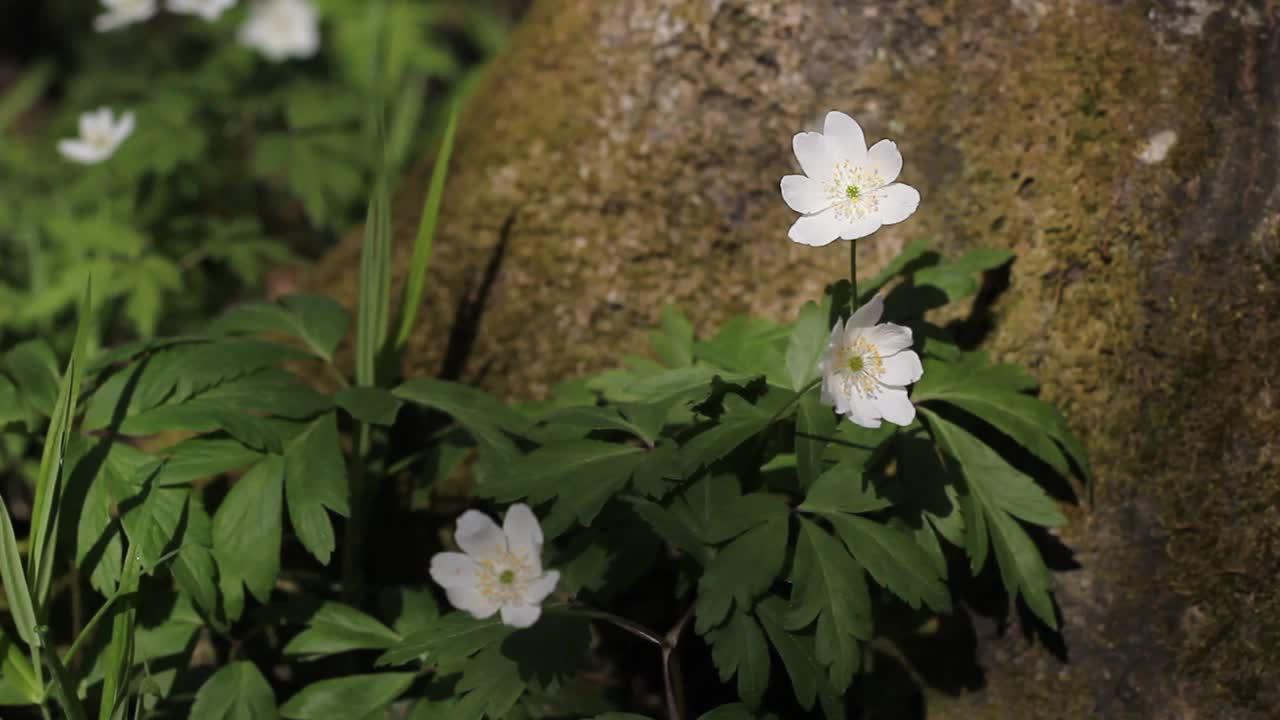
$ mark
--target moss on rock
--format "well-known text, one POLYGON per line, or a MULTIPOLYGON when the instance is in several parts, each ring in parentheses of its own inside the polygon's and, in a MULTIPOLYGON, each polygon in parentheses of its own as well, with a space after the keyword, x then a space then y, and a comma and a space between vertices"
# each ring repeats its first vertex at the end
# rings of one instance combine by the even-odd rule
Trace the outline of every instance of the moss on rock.
MULTIPOLYGON (((1280 706, 1280 413, 1269 352, 1280 340, 1280 193, 1277 189, 1280 43, 1276 17, 1249 3, 1152 2, 1113 4, 1044 0, 969 3, 746 0, 630 0, 595 3, 547 0, 536 5, 464 115, 433 265, 424 329, 411 342, 409 374, 455 374, 513 398, 539 397, 555 382, 614 365, 623 352, 640 352, 664 302, 685 307, 703 332, 742 311, 784 319, 846 269, 843 245, 814 250, 786 241, 792 214, 781 202, 776 182, 793 168, 789 138, 833 107, 852 113, 873 139, 891 135, 906 156, 903 178, 923 191, 920 212, 860 243, 860 267, 870 275, 910 237, 929 235, 948 253, 985 243, 1016 250, 1010 289, 998 299, 989 345, 997 354, 1029 364, 1084 437, 1094 456, 1096 483, 1061 536, 1080 567, 1055 576, 1064 621, 1065 661, 1002 622, 977 618, 983 689, 928 696, 930 718, 1265 717, 1280 706), (452 352, 442 340, 459 318, 476 327, 455 333, 452 352)), ((354 236, 319 268, 311 284, 354 298, 359 238, 354 236)), ((426 167, 401 194, 396 265, 406 263, 426 167)))

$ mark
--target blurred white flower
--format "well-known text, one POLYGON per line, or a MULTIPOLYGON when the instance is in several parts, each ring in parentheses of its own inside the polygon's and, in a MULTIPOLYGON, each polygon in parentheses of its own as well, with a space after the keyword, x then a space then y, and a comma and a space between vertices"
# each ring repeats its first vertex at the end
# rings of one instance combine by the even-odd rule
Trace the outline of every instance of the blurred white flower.
POLYGON ((842 112, 827 113, 823 133, 803 132, 793 136, 793 149, 805 175, 787 175, 781 181, 782 195, 788 206, 803 215, 790 227, 789 236, 793 241, 810 246, 826 245, 838 238, 851 240, 869 235, 882 225, 902 222, 916 210, 920 199, 919 191, 907 185, 894 182, 904 163, 895 143, 886 139, 867 149, 862 129, 852 118, 842 112))
POLYGON ((557 570, 543 572, 541 561, 543 536, 538 520, 526 504, 514 504, 507 511, 501 529, 488 515, 469 509, 458 518, 454 539, 463 553, 443 552, 432 556, 430 570, 432 579, 444 588, 451 604, 478 619, 487 618, 500 611, 503 624, 519 628, 529 627, 539 619, 543 600, 553 592, 560 578, 557 570))
POLYGON ((227 10, 235 5, 238 0, 167 0, 167 9, 173 13, 198 15, 207 21, 215 21, 227 10))
POLYGON ((118 120, 114 119, 112 109, 103 107, 95 111, 83 113, 79 119, 80 137, 60 140, 57 146, 59 153, 66 159, 83 164, 94 164, 104 161, 113 155, 121 143, 133 132, 135 125, 135 114, 130 111, 123 112, 118 120))
POLYGON ((269 60, 277 62, 293 58, 307 58, 316 54, 320 45, 319 15, 315 7, 307 0, 259 0, 252 6, 248 18, 238 32, 240 42, 256 50, 269 60))
POLYGON ((101 4, 106 11, 96 17, 94 21, 94 29, 99 32, 108 32, 128 25, 145 21, 154 16, 157 11, 157 0, 101 0, 101 4))
POLYGON ((911 350, 912 332, 909 328, 889 323, 877 324, 883 310, 883 297, 878 294, 871 301, 857 310, 847 322, 837 320, 819 366, 822 375, 821 400, 859 426, 870 428, 880 428, 882 418, 900 426, 909 425, 916 415, 905 386, 919 380, 924 372, 919 357, 911 350))

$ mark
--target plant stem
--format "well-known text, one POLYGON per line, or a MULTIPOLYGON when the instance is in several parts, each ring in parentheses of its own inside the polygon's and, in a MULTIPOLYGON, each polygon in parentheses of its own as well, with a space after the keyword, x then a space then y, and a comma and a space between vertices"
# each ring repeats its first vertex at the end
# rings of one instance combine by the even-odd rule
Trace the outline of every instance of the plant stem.
POLYGON ((601 620, 612 624, 636 636, 661 648, 665 648, 665 643, 662 637, 656 632, 640 624, 605 611, 579 606, 566 608, 568 613, 582 617, 601 620))
POLYGON ((857 241, 852 239, 849 243, 850 253, 850 268, 849 275, 851 287, 849 312, 850 318, 857 311, 859 303, 859 299, 857 287, 857 241))
POLYGON ((679 641, 684 629, 694 614, 694 606, 690 605, 678 622, 666 635, 663 644, 663 672, 668 716, 668 720, 683 720, 685 711, 683 676, 681 672, 678 651, 679 641))
POLYGON ((358 604, 361 596, 364 577, 363 568, 363 543, 367 518, 366 457, 370 441, 368 424, 360 423, 357 431, 349 482, 351 515, 345 527, 343 547, 342 598, 349 604, 358 604))

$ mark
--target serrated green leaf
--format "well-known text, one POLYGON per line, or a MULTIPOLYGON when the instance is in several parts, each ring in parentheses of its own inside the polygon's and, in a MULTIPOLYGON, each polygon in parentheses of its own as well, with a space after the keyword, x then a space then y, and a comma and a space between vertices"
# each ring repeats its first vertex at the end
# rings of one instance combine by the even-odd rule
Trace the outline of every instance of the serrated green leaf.
POLYGON ((954 261, 941 263, 915 272, 911 278, 917 286, 931 286, 939 288, 946 294, 948 302, 954 302, 969 296, 976 292, 979 286, 978 274, 984 271, 996 268, 1010 261, 1015 256, 1010 250, 981 247, 973 250, 954 261))
POLYGON ((380 667, 407 664, 426 654, 429 663, 450 672, 457 671, 466 659, 485 648, 499 643, 511 634, 512 630, 495 617, 484 620, 478 620, 460 612, 452 612, 439 617, 427 627, 405 638, 378 659, 376 665, 380 667))
POLYGON ((766 429, 774 418, 768 409, 761 405, 753 405, 737 395, 731 394, 725 397, 723 412, 714 424, 684 444, 679 451, 682 471, 686 476, 727 456, 748 439, 766 429))
POLYGON ((1020 367, 1009 365, 987 365, 981 356, 969 354, 959 364, 926 359, 925 375, 915 387, 913 398, 916 403, 945 402, 954 405, 988 423, 1020 444, 1064 476, 1069 475, 1070 470, 1063 448, 1087 478, 1089 472, 1088 457, 1080 442, 1067 426, 1066 421, 1053 406, 1035 397, 1024 394, 1028 380, 1020 367))
POLYGON ((253 662, 237 661, 222 667, 207 680, 197 693, 191 711, 190 720, 272 720, 278 717, 274 692, 253 662))
POLYGON ((167 458, 159 480, 162 485, 184 484, 205 478, 219 475, 257 463, 265 456, 262 452, 248 447, 233 438, 203 436, 185 440, 168 448, 163 451, 167 458))
POLYGON ((860 652, 858 641, 870 641, 872 634, 871 601, 862 568, 841 544, 812 522, 801 520, 801 531, 797 544, 791 579, 794 588, 789 609, 783 623, 788 630, 800 630, 816 620, 815 635, 815 656, 820 663, 828 668, 833 687, 840 692, 847 690, 859 666, 860 652))
POLYGON ((769 596, 762 599, 755 607, 755 614, 781 659, 791 681, 794 693, 800 705, 807 710, 813 707, 815 700, 819 700, 826 720, 839 720, 845 717, 844 707, 839 695, 830 687, 822 667, 815 658, 812 638, 808 635, 791 632, 785 629, 783 619, 786 609, 786 602, 775 596, 769 596))
POLYGON ((577 428, 585 431, 594 430, 615 430, 627 433, 651 446, 656 439, 623 416, 618 408, 613 406, 588 406, 586 407, 570 407, 552 411, 541 418, 542 422, 553 425, 577 428))
POLYGON ((535 505, 555 498, 552 512, 543 523, 544 533, 553 538, 574 523, 589 525, 607 501, 626 485, 632 473, 645 457, 645 451, 638 447, 587 440, 576 440, 542 447, 516 461, 504 474, 477 488, 477 493, 505 502, 526 499, 535 505))
POLYGON ((289 517, 300 542, 322 564, 327 565, 337 542, 327 510, 346 516, 350 514, 349 490, 343 453, 335 416, 330 414, 316 420, 290 443, 284 454, 285 493, 289 517))
POLYGON ((707 638, 712 648, 712 656, 722 682, 728 682, 736 673, 739 698, 752 707, 759 705, 768 686, 770 670, 769 650, 763 633, 752 615, 742 610, 733 613, 726 624, 707 633, 707 638))
POLYGON ((894 277, 900 274, 912 264, 924 256, 928 249, 928 241, 924 239, 916 239, 906 244, 896 257, 885 265, 877 275, 870 279, 859 283, 859 305, 865 304, 886 284, 894 277))
POLYGON ((214 515, 212 532, 213 552, 220 571, 228 583, 237 584, 243 582, 260 602, 267 602, 280 567, 281 525, 284 484, 284 459, 278 456, 268 456, 234 484, 214 515))
POLYGON ((11 374, 24 399, 33 410, 44 416, 49 416, 52 412, 57 398, 60 374, 56 355, 44 340, 31 340, 16 345, 6 353, 3 359, 3 368, 11 374))
POLYGON ((878 582, 917 609, 922 601, 935 611, 946 612, 951 608, 950 593, 938 576, 931 560, 910 535, 901 530, 853 515, 833 514, 826 516, 842 539, 849 551, 878 582))
POLYGON ((795 449, 797 464, 797 473, 802 488, 809 489, 826 468, 823 459, 828 440, 835 432, 838 419, 829 407, 821 403, 819 395, 816 391, 810 391, 798 402, 795 438, 795 449))
POLYGON ((652 350, 665 365, 672 368, 687 367, 693 364, 694 329, 692 325, 684 314, 675 306, 665 305, 662 310, 662 319, 660 328, 650 332, 649 336, 652 350))
POLYGON ((345 335, 349 322, 348 314, 341 304, 326 296, 297 294, 283 297, 277 302, 255 301, 234 306, 211 324, 207 331, 214 333, 251 333, 278 332, 300 340, 312 352, 323 359, 331 360, 334 352, 345 335))
POLYGON ((790 329, 761 318, 738 315, 732 318, 710 339, 695 343, 694 352, 696 358, 727 370, 753 376, 764 375, 780 386, 786 384, 786 355, 790 329))
POLYGON ((733 606, 746 613, 752 606, 756 597, 766 591, 780 572, 785 558, 788 530, 788 517, 784 516, 753 528, 739 536, 723 548, 707 565, 699 584, 695 628, 699 634, 704 634, 724 620, 733 606))
POLYGON ((372 617, 349 606, 336 602, 326 602, 319 606, 306 622, 307 629, 295 636, 284 648, 285 655, 329 655, 354 650, 386 650, 397 644, 401 639, 399 635, 372 617))
POLYGON ((334 395, 334 401, 356 419, 371 424, 385 426, 392 426, 403 402, 384 388, 354 386, 345 388, 334 395))
POLYGON ((710 561, 712 554, 702 543, 695 528, 688 523, 683 516, 648 500, 632 499, 631 502, 636 512, 654 531, 660 537, 704 566, 710 561))
POLYGON ((280 716, 296 720, 350 720, 354 718, 362 718, 374 711, 385 707, 406 691, 414 678, 414 673, 377 673, 336 678, 312 683, 289 699, 280 709, 280 716))
POLYGON ((515 445, 507 433, 518 436, 527 433, 531 425, 530 421, 492 396, 479 390, 455 383, 432 379, 420 378, 408 382, 393 390, 393 394, 408 401, 446 413, 466 429, 483 451, 493 452, 502 461, 514 459, 518 453, 515 445))
POLYGON ((832 513, 836 512, 857 513, 872 512, 891 506, 890 500, 881 496, 872 482, 863 476, 860 470, 847 463, 842 463, 830 468, 819 476, 809 489, 799 509, 808 512, 832 513))
POLYGON ((799 391, 819 375, 818 363, 825 348, 830 330, 826 323, 826 313, 815 303, 811 301, 803 305, 791 333, 786 358, 786 365, 791 389, 799 391))

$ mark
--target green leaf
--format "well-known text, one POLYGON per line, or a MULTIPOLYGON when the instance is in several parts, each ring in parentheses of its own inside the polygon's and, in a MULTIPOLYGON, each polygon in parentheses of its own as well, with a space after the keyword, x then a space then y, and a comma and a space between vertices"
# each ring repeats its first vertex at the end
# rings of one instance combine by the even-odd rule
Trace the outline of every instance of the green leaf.
POLYGON ((203 436, 185 440, 164 450, 167 457, 161 476, 161 484, 165 485, 190 483, 197 480, 227 473, 259 462, 265 456, 262 452, 248 447, 233 438, 203 436))
POLYGON ((959 364, 929 359, 925 361, 925 375, 915 387, 913 397, 916 403, 938 401, 952 404, 976 416, 1010 437, 1064 476, 1071 474, 1063 448, 1087 478, 1089 471, 1087 454, 1079 440, 1070 430, 1061 414, 1050 404, 1020 391, 1027 387, 1022 369, 1011 365, 988 365, 980 354, 967 354, 959 364))
POLYGON ((705 566, 713 556, 710 550, 703 545, 697 529, 689 523, 684 515, 672 511, 648 500, 632 499, 631 503, 636 513, 664 540, 691 557, 701 565, 705 566))
POLYGON ((541 418, 542 422, 553 425, 577 428, 587 431, 594 430, 614 430, 624 432, 652 446, 656 438, 624 417, 616 406, 586 406, 564 408, 552 411, 541 418))
POLYGON ((864 304, 877 292, 894 277, 903 272, 908 266, 925 255, 928 248, 928 241, 924 239, 916 239, 906 244, 896 257, 892 260, 873 278, 859 283, 859 305, 864 304))
POLYGON ((826 315, 820 306, 811 301, 803 306, 793 327, 786 356, 786 364, 791 389, 799 391, 819 376, 818 364, 825 348, 830 330, 826 325, 826 315))
POLYGON ((679 452, 682 471, 687 477, 701 468, 727 456, 744 442, 767 428, 773 417, 766 407, 753 405, 736 394, 725 396, 723 413, 710 428, 700 433, 681 447, 679 452))
POLYGON ((839 512, 852 513, 864 513, 876 511, 891 506, 891 501, 879 495, 874 484, 862 475, 861 471, 847 463, 840 463, 821 474, 808 490, 804 502, 799 506, 800 510, 808 512, 831 513, 839 512))
POLYGON ((29 535, 29 548, 27 572, 37 619, 45 618, 45 602, 48 597, 53 575, 53 567, 59 534, 60 502, 65 484, 64 461, 74 420, 76 416, 88 336, 92 325, 91 286, 86 284, 78 309, 78 323, 72 350, 58 388, 58 394, 47 431, 36 480, 29 535))
POLYGON ((197 693, 191 711, 190 720, 272 720, 278 717, 274 692, 254 663, 246 661, 237 661, 222 667, 205 682, 197 693))
POLYGON ((275 302, 260 301, 244 303, 234 306, 213 322, 207 330, 212 333, 233 334, 243 333, 252 334, 268 332, 281 333, 300 340, 312 353, 326 360, 331 360, 334 352, 346 333, 350 318, 341 304, 325 295, 288 295, 275 302))
POLYGON ((840 692, 847 690, 859 666, 860 650, 857 641, 869 641, 872 636, 872 613, 870 597, 863 573, 863 569, 841 544, 812 522, 802 519, 791 578, 794 590, 784 624, 788 630, 800 630, 816 620, 815 634, 815 656, 820 663, 829 668, 831 683, 840 692))
POLYGON ((289 444, 284 456, 285 492, 289 517, 300 542, 322 564, 327 565, 337 543, 326 508, 343 516, 350 515, 349 490, 345 469, 345 460, 334 414, 329 414, 313 422, 289 444))
POLYGON ((339 391, 334 397, 334 401, 351 415, 360 421, 374 425, 387 426, 393 425, 399 410, 403 403, 388 391, 381 388, 353 386, 339 391))
POLYGON ((98 474, 99 469, 91 460, 82 456, 71 473, 72 483, 87 485, 76 528, 75 551, 76 566, 89 574, 91 586, 105 596, 110 596, 115 591, 123 565, 123 546, 120 535, 120 527, 113 517, 112 502, 105 474, 98 474))
POLYGON ((660 328, 650 332, 650 342, 652 350, 664 364, 671 368, 688 367, 693 364, 694 331, 691 323, 679 309, 672 305, 665 305, 662 310, 662 320, 660 328))
POLYGON ((575 440, 542 447, 521 458, 500 477, 496 477, 476 489, 477 493, 503 502, 524 499, 536 504, 555 499, 552 511, 543 524, 545 533, 553 538, 574 523, 589 525, 608 500, 625 487, 632 473, 645 458, 645 451, 641 448, 589 440, 575 440))
POLYGON ((944 420, 933 414, 929 414, 930 426, 941 445, 957 461, 972 491, 976 487, 980 489, 982 497, 993 505, 1028 522, 1046 526, 1060 526, 1066 524, 1066 519, 1056 503, 1034 480, 1015 469, 986 444, 958 426, 944 420))
POLYGON ((307 621, 308 628, 294 637, 284 648, 285 655, 307 655, 324 656, 354 650, 386 650, 397 644, 401 639, 399 635, 371 616, 338 602, 324 602, 307 621))
POLYGON ((784 385, 787 377, 785 357, 791 329, 760 318, 739 315, 732 318, 710 340, 694 343, 694 357, 724 369, 749 375, 764 375, 777 385, 784 385))
POLYGON ((792 684, 794 693, 800 705, 807 710, 813 707, 815 699, 819 701, 827 720, 839 720, 846 717, 840 695, 830 687, 822 667, 816 660, 812 637, 785 630, 783 619, 786 610, 786 602, 775 596, 768 596, 756 604, 755 613, 768 638, 782 660, 792 684))
POLYGON ((922 601, 935 610, 945 613, 951 609, 950 593, 938 576, 930 558, 909 534, 901 530, 853 515, 833 514, 827 516, 850 552, 880 584, 908 602, 912 607, 919 608, 922 601))
POLYGON ((483 451, 491 452, 501 461, 513 460, 519 453, 507 433, 519 436, 528 433, 531 424, 529 420, 488 394, 476 389, 455 383, 434 379, 420 378, 408 382, 393 390, 393 394, 408 401, 446 413, 466 429, 483 451))
POLYGON ((55 354, 44 340, 31 340, 17 345, 6 353, 3 360, 3 368, 11 374, 23 397, 33 410, 44 416, 51 415, 56 402, 59 388, 59 379, 58 362, 55 354))
POLYGON ((23 569, 16 538, 7 506, 0 495, 0 579, 3 583, 9 612, 12 616, 20 637, 31 648, 39 647, 41 643, 36 631, 37 623, 27 578, 23 569))
POLYGON ((401 665, 411 662, 424 655, 435 665, 449 671, 455 671, 470 657, 485 648, 499 643, 513 632, 496 617, 478 621, 462 612, 453 612, 439 617, 427 627, 405 638, 378 659, 376 666, 401 665))
POLYGON ((461 106, 460 99, 450 104, 447 121, 436 156, 417 231, 407 280, 403 294, 400 326, 396 340, 396 347, 403 348, 411 335, 418 311, 422 304, 425 289, 427 270, 431 257, 435 231, 437 224, 461 106))
POLYGON ((756 597, 766 591, 780 572, 785 558, 788 530, 788 517, 784 516, 758 526, 739 536, 723 548, 708 564, 699 584, 695 628, 701 635, 722 622, 734 605, 742 612, 750 611, 756 597))
POLYGON ((44 691, 34 671, 29 659, 0 627, 0 705, 40 704, 44 691))
POLYGON ((268 601, 280 567, 281 523, 284 483, 284 459, 278 456, 269 456, 236 481, 216 512, 213 521, 213 552, 226 583, 238 586, 241 580, 260 602, 268 601))
POLYGON ((740 611, 732 614, 728 623, 707 633, 707 638, 712 648, 712 656, 722 682, 728 682, 736 673, 738 680, 737 685, 739 697, 747 704, 754 707, 759 705, 768 686, 770 670, 769 649, 763 633, 754 617, 746 612, 740 611))
POLYGON ((289 699, 280 709, 281 716, 297 720, 350 720, 354 718, 362 718, 374 711, 385 707, 406 691, 415 677, 413 673, 377 673, 329 679, 313 683, 289 699))
POLYGON ((802 488, 810 488, 825 469, 823 458, 828 439, 835 433, 838 418, 829 407, 821 403, 819 395, 815 390, 807 393, 798 403, 795 439, 795 450, 797 462, 797 472, 802 488))
POLYGON ((948 302, 954 302, 977 292, 979 285, 978 274, 1005 264, 1014 258, 1014 253, 1008 250, 985 247, 980 247, 971 251, 955 261, 943 263, 916 271, 911 278, 917 286, 935 286, 944 292, 948 302))

